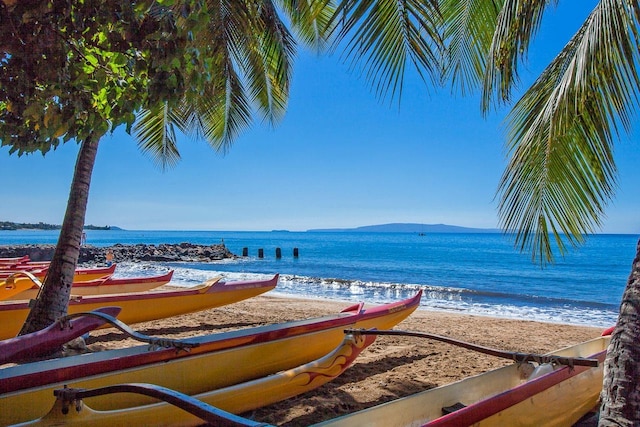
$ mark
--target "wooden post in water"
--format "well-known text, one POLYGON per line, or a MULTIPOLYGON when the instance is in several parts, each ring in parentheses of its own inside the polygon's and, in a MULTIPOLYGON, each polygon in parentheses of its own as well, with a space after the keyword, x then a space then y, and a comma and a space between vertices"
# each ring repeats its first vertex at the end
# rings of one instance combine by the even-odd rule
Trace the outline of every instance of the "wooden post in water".
POLYGON ((298 248, 296 247, 294 247, 293 250, 293 256, 294 258, 298 258, 299 254, 298 248))
POLYGON ((276 259, 280 259, 282 256, 281 252, 281 248, 277 247, 275 250, 275 253, 276 259))
POLYGON ((258 251, 258 258, 264 258, 264 252, 263 248, 259 248, 258 251))
POLYGON ((248 255, 248 247, 244 247, 242 252, 242 256, 245 257, 249 256, 248 255))

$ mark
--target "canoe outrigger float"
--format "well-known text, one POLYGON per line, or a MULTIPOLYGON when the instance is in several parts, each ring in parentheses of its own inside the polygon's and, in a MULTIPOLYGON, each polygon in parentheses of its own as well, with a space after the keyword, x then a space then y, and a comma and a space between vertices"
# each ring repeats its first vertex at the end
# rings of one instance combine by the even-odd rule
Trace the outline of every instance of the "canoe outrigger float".
MULTIPOLYGON (((192 346, 188 351, 168 348, 152 351, 145 345, 44 361, 0 369, 0 425, 8 425, 38 419, 46 415, 54 404, 53 391, 65 387, 91 389, 126 383, 154 384, 192 396, 252 380, 308 363, 325 355, 344 339, 344 328, 389 329, 408 317, 419 305, 422 292, 418 292, 413 298, 367 309, 361 304, 352 305, 339 313, 317 318, 237 330, 181 340, 181 344, 192 346), (207 380, 205 384, 200 380, 205 372, 207 380)), ((153 401, 143 396, 127 394, 94 397, 89 405, 98 411, 118 410, 124 408, 149 404, 153 401)))
MULTIPOLYGON (((347 335, 341 344, 330 353, 319 359, 295 368, 270 375, 251 381, 209 391, 192 396, 198 400, 221 410, 236 414, 253 410, 315 389, 341 375, 354 361, 361 352, 374 341, 375 337, 347 335)), ((203 419, 166 402, 104 411, 97 411, 91 408, 91 398, 79 400, 82 395, 90 396, 96 392, 76 391, 68 389, 56 392, 57 398, 53 407, 45 417, 24 425, 47 426, 70 425, 90 425, 94 427, 111 427, 115 425, 166 425, 195 426, 202 425, 203 419)), ((136 388, 129 385, 117 385, 108 387, 112 390, 130 392, 136 388)), ((199 381, 206 384, 207 376, 218 375, 211 370, 200 373, 199 381)), ((117 399, 118 395, 109 395, 113 399, 117 399)))
MULTIPOLYGON (((571 426, 596 406, 603 383, 603 363, 610 340, 610 336, 603 336, 582 343, 561 349, 545 355, 539 355, 494 351, 496 356, 513 358, 516 363, 461 380, 320 423, 313 427, 339 427, 370 426, 398 427, 411 426, 446 427, 471 426, 477 427, 494 426, 571 426)), ((409 333, 413 336, 424 335, 428 338, 442 338, 418 333, 409 333)), ((401 331, 388 331, 392 334, 402 335, 401 331)))
MULTIPOLYGON (((72 296, 68 306, 68 314, 90 311, 106 306, 118 306, 122 309, 118 319, 127 324, 131 324, 165 318, 222 306, 259 295, 275 288, 278 280, 277 273, 273 278, 262 280, 223 282, 218 278, 212 279, 197 287, 175 290, 88 296, 72 296)), ((12 338, 18 334, 30 310, 28 301, 0 301, 0 339, 12 338)))
MULTIPOLYGON (((93 280, 73 283, 72 288, 72 294, 84 296, 95 295, 103 295, 121 293, 145 292, 159 287, 169 283, 173 275, 173 269, 161 275, 142 277, 123 278, 105 277, 93 280)), ((2 292, 6 286, 2 286, 3 280, 0 279, 0 301, 5 300, 27 300, 36 298, 42 283, 36 278, 32 278, 25 276, 29 273, 22 273, 23 277, 14 278, 13 282, 15 287, 25 289, 14 293, 2 292)), ((11 280, 8 277, 5 282, 11 280)))
MULTIPOLYGON (((32 358, 43 356, 70 341, 107 323, 105 319, 80 313, 79 314, 66 316, 58 320, 48 327, 35 332, 4 340, 0 340, 0 365, 10 362, 17 362, 26 358, 32 358)), ((120 307, 105 307, 95 311, 114 317, 120 312, 120 307)))

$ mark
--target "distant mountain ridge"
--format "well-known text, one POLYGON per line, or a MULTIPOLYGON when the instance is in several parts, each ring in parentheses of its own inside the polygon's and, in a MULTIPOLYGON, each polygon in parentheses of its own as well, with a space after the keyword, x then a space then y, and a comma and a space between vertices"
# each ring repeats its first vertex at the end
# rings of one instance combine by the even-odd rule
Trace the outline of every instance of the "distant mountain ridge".
POLYGON ((407 233, 501 233, 500 229, 493 228, 489 229, 485 228, 473 228, 442 224, 399 223, 389 223, 385 224, 364 226, 353 228, 310 229, 306 232, 384 232, 407 233))

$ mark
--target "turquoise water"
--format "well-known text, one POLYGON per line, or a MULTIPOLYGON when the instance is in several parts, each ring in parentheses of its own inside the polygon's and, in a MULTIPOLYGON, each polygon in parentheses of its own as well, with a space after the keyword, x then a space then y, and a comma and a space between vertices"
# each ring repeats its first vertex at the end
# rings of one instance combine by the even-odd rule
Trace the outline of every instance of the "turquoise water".
MULTIPOLYGON (((167 263, 153 264, 119 263, 117 274, 124 277, 141 275, 156 270, 175 268, 174 282, 188 287, 220 273, 231 279, 278 273, 282 276, 276 292, 292 295, 374 303, 391 301, 410 296, 419 289, 425 290, 421 308, 485 315, 607 327, 614 323, 635 252, 638 235, 595 235, 589 237, 586 245, 568 254, 553 265, 543 268, 532 263, 528 254, 521 254, 514 250, 511 241, 501 234, 429 234, 422 236, 410 233, 282 232, 148 231, 98 231, 88 230, 87 243, 91 245, 180 243, 211 244, 223 242, 234 253, 241 256, 245 247, 249 250, 249 257, 213 263, 167 263), (276 247, 281 249, 282 259, 275 258, 276 247), (298 248, 299 258, 293 258, 293 248, 298 248), (263 249, 265 258, 258 258, 258 249, 263 249)), ((0 231, 0 244, 56 243, 58 231, 0 231)))

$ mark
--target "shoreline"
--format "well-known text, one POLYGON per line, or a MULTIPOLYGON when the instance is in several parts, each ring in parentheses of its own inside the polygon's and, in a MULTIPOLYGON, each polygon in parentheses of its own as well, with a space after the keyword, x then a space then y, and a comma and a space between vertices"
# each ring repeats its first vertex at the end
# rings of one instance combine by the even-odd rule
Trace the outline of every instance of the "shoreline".
MULTIPOLYGON (((572 327, 581 327, 602 330, 607 328, 588 324, 581 324, 557 321, 536 319, 525 319, 516 317, 504 316, 493 314, 476 313, 468 312, 464 309, 454 310, 447 308, 439 308, 427 307, 420 305, 415 312, 442 313, 446 315, 459 316, 470 316, 489 319, 490 320, 510 320, 527 322, 531 322, 549 325, 558 325, 572 327)), ((346 306, 356 303, 356 301, 347 299, 319 297, 281 292, 276 289, 269 293, 270 296, 287 299, 308 301, 312 303, 319 302, 323 302, 334 303, 338 305, 343 304, 346 306)), ((615 326, 614 322, 609 326, 615 326)))
MULTIPOLYGON (((345 373, 333 381, 315 390, 243 415, 255 420, 280 426, 304 426, 405 396, 433 387, 462 379, 513 362, 430 340, 404 337, 380 336, 356 361, 345 373)), ((544 353, 599 336, 603 329, 595 327, 568 325, 527 320, 487 317, 473 314, 455 313, 419 309, 393 329, 426 332, 501 350, 537 353, 544 353)), ((134 330, 150 335, 177 338, 207 334, 243 328, 320 316, 340 311, 353 303, 317 298, 292 297, 274 293, 262 295, 226 306, 182 316, 134 325, 134 330)), ((122 335, 112 329, 92 332, 87 344, 89 349, 95 351, 141 344, 129 339, 122 341, 122 335)), ((365 307, 376 306, 365 301, 365 307)))
MULTIPOLYGON (((224 242, 209 246, 200 243, 222 242, 222 237, 212 233, 182 233, 149 235, 129 232, 116 232, 108 239, 96 240, 97 246, 88 245, 81 249, 82 260, 93 259, 78 265, 104 264, 106 248, 114 248, 114 260, 119 266, 115 274, 121 277, 139 277, 159 264, 175 268, 174 282, 199 283, 206 273, 236 276, 251 272, 267 274, 282 273, 277 291, 305 296, 326 295, 331 298, 374 298, 378 301, 409 296, 417 288, 426 290, 422 305, 428 309, 450 311, 467 310, 481 315, 514 318, 527 317, 546 322, 607 327, 616 321, 628 272, 627 266, 623 273, 612 271, 609 262, 614 254, 608 247, 624 247, 615 241, 606 240, 595 247, 603 258, 591 255, 588 262, 582 257, 573 260, 566 266, 543 273, 540 269, 530 270, 530 261, 523 262, 513 255, 512 249, 490 239, 486 243, 496 255, 465 256, 466 248, 474 245, 475 239, 452 240, 448 238, 434 248, 420 246, 408 252, 398 252, 394 242, 375 235, 373 251, 351 239, 333 241, 320 252, 309 252, 306 247, 316 248, 320 240, 307 236, 306 240, 296 238, 284 246, 302 245, 301 261, 294 261, 286 255, 281 261, 271 256, 260 259, 253 256, 216 260, 226 255, 220 250, 225 245, 237 255, 246 245, 251 248, 251 254, 255 255, 255 247, 266 247, 272 255, 274 242, 267 240, 270 236, 229 233, 224 236, 224 242), (354 263, 354 271, 344 270, 354 249, 365 250, 367 261, 354 263), (167 251, 159 251, 164 242, 185 241, 201 242, 185 244, 194 250, 183 252, 182 243, 171 243, 167 251), (377 261, 382 254, 382 260, 393 260, 392 267, 377 261), (446 261, 455 253, 462 263, 446 261), (434 261, 414 263, 413 256, 426 260, 434 261), (609 265, 606 269, 593 265, 609 265), (209 256, 201 257, 207 251, 209 256)), ((406 249, 416 243, 405 238, 400 246, 406 249)), ((21 245, 4 245, 2 249, 21 245)))

